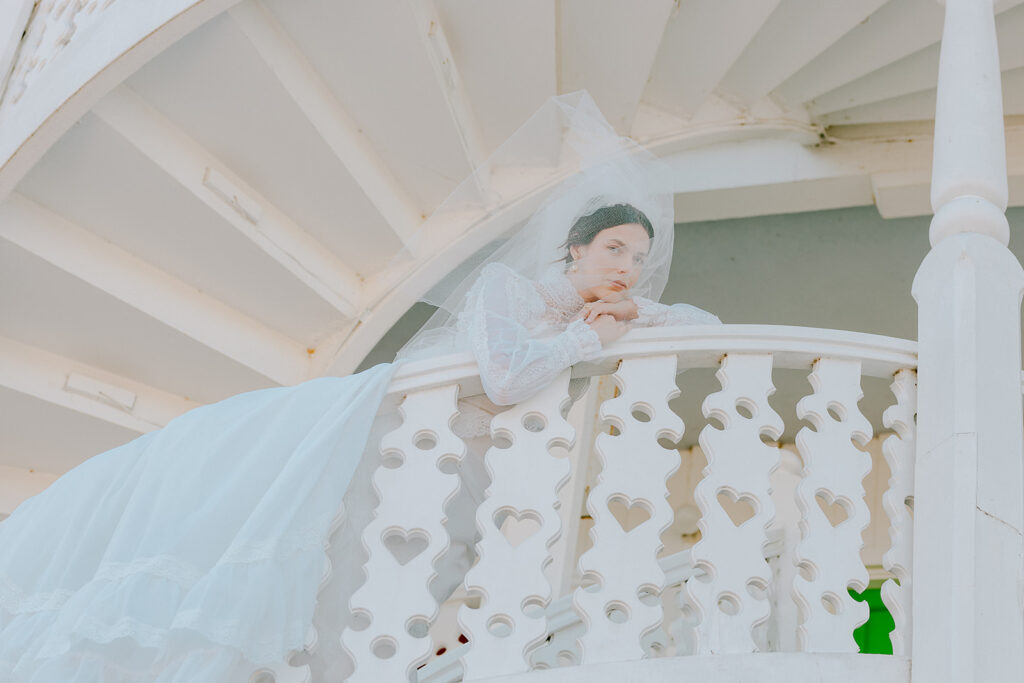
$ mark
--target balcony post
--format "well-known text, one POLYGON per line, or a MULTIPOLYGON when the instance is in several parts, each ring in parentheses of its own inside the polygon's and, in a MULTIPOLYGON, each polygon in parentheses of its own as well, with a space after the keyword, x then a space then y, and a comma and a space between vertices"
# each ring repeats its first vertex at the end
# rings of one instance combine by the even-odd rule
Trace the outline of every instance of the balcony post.
POLYGON ((919 306, 919 390, 914 517, 912 680, 916 683, 1016 680, 1024 669, 1024 610, 1022 606, 1024 499, 1020 316, 1024 271, 1007 247, 1010 233, 1005 215, 1007 187, 1000 77, 992 0, 947 0, 939 73, 931 198, 934 216, 930 229, 931 247, 915 277, 912 292, 919 306))

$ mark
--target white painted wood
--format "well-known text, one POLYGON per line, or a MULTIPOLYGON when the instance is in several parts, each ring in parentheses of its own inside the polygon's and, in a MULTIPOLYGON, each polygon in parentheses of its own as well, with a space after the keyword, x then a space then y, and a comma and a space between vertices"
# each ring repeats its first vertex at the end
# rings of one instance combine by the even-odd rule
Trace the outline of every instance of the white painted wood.
POLYGON ((556 508, 559 490, 570 479, 569 459, 551 449, 570 449, 575 439, 575 431, 561 415, 568 403, 568 370, 537 395, 494 417, 490 430, 495 439, 507 443, 489 447, 484 460, 492 480, 476 513, 477 527, 483 536, 477 545, 479 561, 466 575, 465 586, 469 594, 480 597, 479 607, 461 606, 457 617, 472 646, 463 658, 464 680, 475 680, 529 670, 528 651, 543 640, 548 629, 544 613, 551 599, 551 586, 543 569, 550 559, 549 547, 562 531, 556 508))
POLYGON ((5 11, 22 20, 15 28, 17 32, 15 43, 19 49, 3 63, 4 77, 9 79, 0 108, 16 105, 28 88, 55 57, 61 53, 72 41, 76 34, 86 33, 90 27, 101 19, 113 0, 103 2, 37 2, 35 8, 31 7, 32 3, 6 3, 10 5, 22 5, 5 11))
POLYGON ((471 168, 476 169, 481 166, 487 157, 475 111, 460 77, 457 65, 433 0, 406 0, 415 21, 417 33, 421 39, 429 61, 448 107, 466 158, 471 168))
POLYGON ((22 45, 23 33, 27 33, 28 23, 36 3, 32 0, 7 0, 0 8, 0 101, 3 100, 17 54, 22 45))
POLYGON ((514 4, 501 0, 436 0, 435 5, 447 36, 463 87, 476 115, 485 148, 488 152, 498 149, 550 96, 557 94, 556 27, 557 3, 550 0, 517 0, 514 4))
POLYGON ((754 629, 767 621, 770 614, 769 592, 773 575, 764 557, 763 547, 767 542, 766 532, 775 515, 769 476, 779 464, 779 449, 762 441, 762 435, 776 441, 783 432, 783 420, 767 402, 773 392, 771 355, 732 354, 725 357, 717 375, 723 389, 706 397, 702 409, 705 416, 718 421, 722 428, 709 424, 700 433, 700 443, 708 461, 704 477, 696 488, 695 498, 702 514, 700 522, 701 539, 692 549, 693 563, 706 574, 686 581, 686 591, 699 616, 697 654, 747 653, 759 650, 754 638, 754 629))
MULTIPOLYGON (((918 271, 911 291, 917 301, 920 342, 917 445, 914 494, 913 611, 914 681, 940 683, 967 680, 994 680, 1024 668, 1024 612, 1018 598, 1022 573, 1022 491, 1021 448, 1022 438, 1020 374, 1020 302, 1024 286, 1024 272, 1011 252, 990 237, 969 232, 948 236, 931 249, 918 271), (920 598, 931 595, 943 597, 934 601, 920 598)), ((966 228, 974 222, 965 216, 966 228)))
POLYGON ((883 557, 883 568, 894 575, 896 579, 889 579, 882 585, 881 596, 894 621, 894 629, 890 635, 894 654, 910 656, 912 640, 913 572, 913 517, 911 513, 914 501, 914 463, 916 444, 917 377, 914 370, 899 370, 891 387, 898 402, 886 410, 883 416, 884 425, 896 431, 883 443, 883 452, 891 474, 888 488, 883 496, 883 504, 890 521, 889 530, 891 545, 883 557))
POLYGON ((679 466, 679 452, 657 443, 662 437, 674 443, 683 437, 683 423, 668 406, 668 401, 680 392, 675 383, 676 357, 668 355, 623 360, 614 376, 621 394, 601 405, 601 418, 619 433, 598 435, 595 447, 602 466, 596 486, 590 490, 587 507, 594 522, 590 533, 594 544, 579 560, 584 584, 574 592, 573 601, 587 627, 581 640, 583 662, 592 663, 639 659, 644 655, 640 640, 662 623, 662 609, 659 597, 665 585, 665 576, 656 559, 662 546, 660 535, 672 522, 672 510, 667 501, 666 481, 679 466))
MULTIPOLYGON (((900 369, 917 367, 917 342, 857 332, 788 326, 726 324, 722 325, 633 329, 615 343, 602 349, 602 355, 592 362, 576 364, 571 370, 573 377, 613 374, 620 360, 675 352, 679 369, 717 367, 723 354, 773 354, 775 368, 811 370, 815 360, 824 357, 860 360, 864 376, 890 378, 900 369)), ((471 353, 466 352, 435 359, 407 362, 398 368, 387 391, 384 405, 393 407, 404 393, 422 388, 458 383, 463 398, 483 393, 479 380, 477 364, 471 353)))
POLYGON ((57 479, 57 475, 23 468, 0 465, 0 514, 1 518, 8 516, 25 500, 41 492, 57 479))
POLYGON ((129 412, 133 409, 137 399, 137 393, 113 384, 76 372, 71 372, 67 377, 63 388, 67 391, 105 402, 122 411, 129 412))
POLYGON ((918 270, 911 291, 917 301, 920 344, 918 427, 914 485, 913 624, 914 682, 997 680, 1024 670, 1024 563, 1024 476, 1021 459, 1024 430, 1020 389, 1020 304, 1024 288, 1024 269, 1006 246, 1009 235, 1005 215, 1007 188, 998 58, 991 4, 987 2, 948 0, 938 82, 932 200, 936 213, 929 232, 932 248, 918 270))
POLYGON ((898 0, 885 3, 866 20, 852 29, 775 90, 779 96, 792 103, 804 103, 902 59, 939 41, 941 37, 944 13, 941 5, 935 0, 898 0))
POLYGON ((309 666, 293 667, 284 662, 262 668, 254 672, 250 678, 248 683, 313 683, 309 666))
POLYGON ((560 489, 558 509, 562 532, 550 549, 552 560, 546 570, 553 589, 553 593, 559 600, 569 596, 578 583, 579 571, 577 564, 581 517, 585 513, 588 485, 592 480, 590 469, 597 466, 593 457, 594 437, 600 430, 600 411, 603 401, 612 396, 615 387, 611 377, 590 378, 590 385, 585 395, 576 401, 566 418, 576 431, 585 437, 576 440, 568 455, 571 471, 570 480, 560 489))
MULTIPOLYGON (((935 44, 918 51, 838 88, 820 95, 808 103, 809 110, 818 118, 827 122, 840 123, 853 117, 854 113, 867 105, 880 103, 934 87, 939 63, 939 45, 935 44)), ((925 118, 934 118, 933 110, 925 114, 925 118)))
POLYGON ((559 91, 564 93, 587 88, 611 125, 620 133, 627 134, 649 77, 667 24, 676 4, 671 0, 651 0, 641 3, 624 3, 613 0, 558 0, 558 41, 559 91))
POLYGON ((913 611, 914 681, 997 680, 1024 670, 1024 605, 1022 601, 1024 505, 1024 477, 1020 454, 1024 438, 1018 377, 1020 372, 1020 303, 1024 285, 1024 270, 1006 247, 1008 230, 1004 214, 1007 192, 998 58, 990 4, 948 0, 938 84, 932 202, 936 212, 930 231, 932 248, 915 276, 912 292, 918 303, 921 352, 914 500, 913 611), (946 547, 940 547, 939 533, 947 535, 946 547), (936 601, 920 596, 946 596, 936 601))
POLYGON ((309 361, 305 349, 292 340, 79 227, 74 225, 24 197, 15 194, 0 206, 0 236, 76 277, 270 379, 281 384, 294 384, 308 379, 309 361))
POLYGON ((855 126, 887 123, 892 124, 902 123, 907 125, 928 119, 935 110, 935 90, 921 90, 850 108, 832 112, 817 118, 820 123, 827 126, 855 126))
MULTIPOLYGON (((54 49, 37 54, 34 48, 20 56, 28 64, 36 62, 31 89, 26 82, 25 94, 13 105, 6 96, 0 106, 0 128, 5 132, 0 138, 0 199, 4 199, 49 147, 104 95, 153 57, 239 0, 156 0, 141 2, 104 0, 104 4, 91 14, 87 30, 78 30, 76 14, 74 36, 54 49)), ((83 7, 77 2, 75 12, 83 7)))
POLYGON ((451 544, 444 526, 446 503, 460 488, 456 469, 467 449, 449 426, 457 413, 457 384, 410 393, 400 406, 403 424, 384 436, 381 442, 381 464, 373 475, 373 486, 380 500, 373 521, 366 527, 361 538, 369 556, 364 568, 366 581, 348 601, 353 615, 350 625, 342 634, 342 643, 354 661, 355 671, 348 681, 404 681, 433 651, 428 629, 439 610, 428 584, 435 575, 434 563, 451 544))
POLYGON ((813 427, 803 427, 797 435, 797 446, 804 463, 804 476, 798 488, 797 500, 803 516, 802 525, 803 537, 797 548, 797 562, 802 571, 794 580, 794 587, 802 618, 798 633, 801 649, 807 652, 858 652, 858 647, 853 638, 853 630, 868 619, 868 604, 855 601, 848 593, 849 587, 861 592, 868 586, 869 576, 860 556, 863 531, 870 522, 862 481, 871 469, 871 456, 854 445, 865 446, 871 437, 871 426, 856 404, 863 395, 860 385, 861 362, 826 357, 816 362, 809 378, 814 391, 797 404, 797 417, 810 422, 813 427))
POLYGON ((767 557, 772 570, 772 582, 769 593, 772 604, 767 636, 769 650, 775 652, 799 652, 798 628, 800 621, 799 607, 793 596, 793 585, 798 572, 796 560, 796 550, 801 538, 801 513, 797 499, 797 491, 803 475, 803 464, 793 444, 779 449, 779 465, 771 476, 771 495, 775 510, 775 517, 769 530, 769 536, 777 539, 778 553, 767 557))
POLYGON ((783 0, 778 6, 721 82, 720 88, 743 104, 751 104, 774 90, 787 79, 884 4, 886 0, 783 0))
POLYGON ((933 246, 949 235, 968 231, 988 235, 1007 245, 1009 238, 1009 227, 1004 214, 1008 200, 999 59, 992 6, 989 1, 949 0, 946 5, 946 20, 941 51, 935 121, 935 138, 931 197, 932 207, 936 214, 931 224, 929 236, 933 246))
POLYGON ((644 100, 687 118, 693 115, 712 92, 777 6, 780 0, 683 0, 668 21, 649 80, 644 91, 644 100))
POLYGON ((341 161, 374 206, 398 236, 406 245, 423 220, 423 212, 394 177, 390 170, 300 50, 259 0, 249 0, 234 7, 229 13, 246 35, 332 151, 341 161))
POLYGON ((876 206, 882 218, 897 218, 930 214, 930 199, 929 194, 930 174, 924 169, 912 171, 896 171, 875 173, 871 175, 871 184, 876 206))
MULTIPOLYGON (((886 112, 895 110, 892 106, 885 106, 885 100, 897 99, 934 90, 937 82, 940 46, 937 42, 902 58, 887 64, 849 83, 818 96, 809 103, 811 111, 818 115, 828 115, 824 119, 837 123, 845 117, 867 120, 868 112, 875 112, 873 120, 901 120, 887 118, 886 112), (869 103, 878 105, 868 108, 869 103)), ((1019 39, 1024 26, 1024 7, 1016 7, 1001 15, 996 28, 1000 67, 1003 72, 1024 66, 1024 46, 1019 39)), ((931 109, 917 112, 918 120, 934 118, 934 104, 931 109)), ((909 31, 910 41, 917 34, 909 31)))
POLYGON ((676 683, 680 681, 734 681, 738 683, 835 683, 839 681, 870 681, 874 683, 909 683, 911 664, 909 658, 884 655, 817 654, 799 653, 766 653, 762 654, 714 656, 674 657, 558 668, 515 675, 494 679, 494 683, 676 683))
POLYGON ((362 281, 358 274, 235 174, 224 164, 126 86, 121 86, 96 105, 93 112, 183 186, 191 192, 296 278, 346 317, 354 317, 361 309, 362 281), (218 177, 225 178, 223 190, 212 180, 218 177), (224 196, 232 188, 237 188, 230 198, 224 196))

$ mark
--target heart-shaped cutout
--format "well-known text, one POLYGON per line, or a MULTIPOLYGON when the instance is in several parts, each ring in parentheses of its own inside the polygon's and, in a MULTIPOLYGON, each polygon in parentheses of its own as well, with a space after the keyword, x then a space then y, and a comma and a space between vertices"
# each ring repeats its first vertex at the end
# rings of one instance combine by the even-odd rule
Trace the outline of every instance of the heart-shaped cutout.
POLYGON ((846 521, 849 517, 849 511, 843 503, 845 499, 841 497, 838 499, 829 491, 820 488, 815 495, 815 500, 822 512, 833 528, 834 528, 846 521))
POLYGON ((407 531, 401 528, 392 528, 385 532, 382 539, 383 544, 391 553, 399 564, 404 566, 424 551, 428 545, 428 539, 425 532, 419 530, 407 531))
POLYGON ((651 512, 649 506, 643 501, 628 499, 622 495, 612 497, 608 503, 608 508, 624 532, 628 533, 651 518, 651 512))
POLYGON ((503 535, 512 547, 516 547, 534 535, 541 528, 541 520, 539 515, 532 510, 520 511, 516 509, 507 507, 496 511, 493 518, 496 527, 503 535))
POLYGON ((738 494, 732 490, 727 488, 719 491, 717 499, 720 506, 735 526, 738 527, 750 520, 756 513, 753 496, 749 494, 738 494))

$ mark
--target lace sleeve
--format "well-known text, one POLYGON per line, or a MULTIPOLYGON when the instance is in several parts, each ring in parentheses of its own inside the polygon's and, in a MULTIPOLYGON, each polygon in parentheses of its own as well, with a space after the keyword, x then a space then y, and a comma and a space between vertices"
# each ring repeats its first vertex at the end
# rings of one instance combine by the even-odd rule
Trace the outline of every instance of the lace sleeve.
POLYGON ((601 349, 599 336, 583 321, 574 321, 560 334, 544 338, 532 338, 525 324, 543 314, 545 304, 530 282, 504 266, 493 264, 485 269, 469 294, 462 322, 471 348, 479 365, 482 384, 487 395, 496 405, 510 405, 524 400, 548 384, 562 371, 574 363, 595 357, 601 349))
POLYGON ((634 302, 638 305, 638 318, 632 323, 639 327, 721 324, 721 320, 713 314, 688 304, 677 304, 669 305, 663 304, 639 297, 633 297, 634 302))

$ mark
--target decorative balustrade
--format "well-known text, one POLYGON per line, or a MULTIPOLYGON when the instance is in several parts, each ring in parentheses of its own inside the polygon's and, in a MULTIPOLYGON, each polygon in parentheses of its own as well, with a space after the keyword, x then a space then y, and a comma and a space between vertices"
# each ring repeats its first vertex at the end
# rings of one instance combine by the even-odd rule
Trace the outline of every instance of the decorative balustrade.
MULTIPOLYGON (((341 637, 356 669, 350 680, 470 681, 508 675, 540 676, 540 670, 559 667, 560 680, 575 680, 620 661, 651 667, 651 681, 668 671, 708 675, 751 666, 749 657, 774 657, 772 666, 797 675, 818 657, 821 672, 909 681, 911 539, 917 345, 909 341, 833 330, 738 325, 635 330, 595 361, 572 368, 573 378, 611 376, 616 394, 602 402, 594 389, 585 398, 598 416, 596 433, 581 433, 570 416, 569 372, 540 394, 493 417, 490 437, 459 438, 452 430, 457 402, 482 393, 474 360, 465 354, 399 368, 382 411, 400 411, 402 424, 383 439, 373 484, 381 501, 373 521, 362 530, 367 580, 348 601, 353 619, 341 637), (866 587, 869 573, 861 559, 862 533, 870 520, 863 482, 873 462, 863 448, 873 430, 858 406, 862 377, 891 378, 895 401, 884 414, 884 426, 896 430, 883 444, 891 476, 884 499, 892 545, 882 561, 891 578, 882 594, 897 623, 891 638, 897 656, 855 655, 852 631, 867 619, 867 608, 848 594, 866 587), (701 513, 699 542, 665 557, 661 534, 674 522, 667 483, 680 464, 679 442, 685 427, 667 402, 687 386, 686 369, 715 367, 721 388, 705 397, 699 443, 708 463, 693 495, 701 513), (438 560, 451 544, 442 523, 466 458, 482 458, 491 479, 476 510, 476 562, 442 610, 429 591, 438 560), (806 425, 799 429, 795 453, 776 444, 786 425, 768 398, 774 393, 773 370, 808 371, 809 390, 794 408, 806 425), (547 570, 554 548, 570 554, 581 574, 577 586, 556 596, 547 570), (557 540, 568 519, 585 511, 593 521, 590 549, 557 540), (587 466, 600 470, 585 500, 560 501, 559 492, 586 489, 566 484, 587 475, 587 466), (442 629, 461 634, 463 643, 436 657, 434 636, 442 629), (579 448, 580 458, 565 457, 569 448, 579 448), (761 654, 789 650, 800 655, 761 654)), ((277 680, 302 680, 300 667, 279 670, 277 680)))

